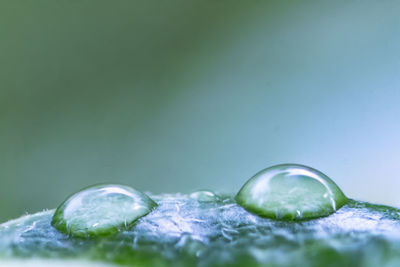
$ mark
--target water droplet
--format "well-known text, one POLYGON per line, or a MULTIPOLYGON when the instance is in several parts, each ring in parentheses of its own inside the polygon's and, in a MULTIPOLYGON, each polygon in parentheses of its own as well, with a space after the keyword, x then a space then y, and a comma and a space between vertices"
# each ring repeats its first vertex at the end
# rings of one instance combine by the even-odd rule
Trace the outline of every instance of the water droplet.
POLYGON ((56 210, 53 216, 52 225, 61 232, 79 237, 106 235, 114 233, 121 229, 131 226, 136 220, 150 212, 157 204, 145 194, 130 187, 121 185, 110 184, 106 185, 98 185, 86 188, 74 194, 64 201, 56 210))
POLYGON ((213 202, 219 199, 219 197, 214 193, 210 191, 206 190, 201 190, 203 191, 197 191, 190 194, 190 198, 195 199, 200 202, 213 202))
POLYGON ((347 199, 340 189, 329 177, 315 169, 306 166, 295 164, 283 164, 264 169, 248 180, 235 197, 236 202, 247 210, 260 216, 276 219, 291 220, 298 220, 315 218, 330 215, 347 203, 347 199))

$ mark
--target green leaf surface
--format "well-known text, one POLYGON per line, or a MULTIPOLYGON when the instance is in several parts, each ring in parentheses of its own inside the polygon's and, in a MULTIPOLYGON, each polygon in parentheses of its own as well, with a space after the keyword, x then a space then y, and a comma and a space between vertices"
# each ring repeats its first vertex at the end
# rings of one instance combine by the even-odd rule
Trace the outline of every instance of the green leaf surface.
POLYGON ((221 196, 212 201, 203 202, 189 195, 167 195, 151 196, 159 206, 147 215, 141 218, 130 228, 109 236, 82 238, 72 237, 59 232, 51 225, 53 210, 25 216, 0 225, 0 266, 16 266, 23 261, 25 266, 62 266, 66 263, 70 266, 90 266, 94 263, 134 266, 358 266, 400 266, 400 210, 386 206, 376 205, 351 200, 334 214, 318 219, 297 222, 281 221, 260 217, 249 212, 235 203, 231 196, 221 196))

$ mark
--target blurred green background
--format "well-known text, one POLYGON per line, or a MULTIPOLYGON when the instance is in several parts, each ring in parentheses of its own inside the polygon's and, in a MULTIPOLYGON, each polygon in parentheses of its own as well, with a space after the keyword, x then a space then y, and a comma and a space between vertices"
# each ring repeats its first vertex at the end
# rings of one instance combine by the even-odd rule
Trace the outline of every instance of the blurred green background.
POLYGON ((278 163, 295 162, 315 167, 333 178, 348 196, 359 199, 400 206, 400 39, 400 1, 211 1, 11 1, 2 0, 0 7, 0 221, 48 208, 54 208, 68 195, 88 185, 101 182, 124 183, 143 191, 160 192, 190 192, 197 189, 209 189, 225 192, 236 192, 247 179, 262 168, 278 163))

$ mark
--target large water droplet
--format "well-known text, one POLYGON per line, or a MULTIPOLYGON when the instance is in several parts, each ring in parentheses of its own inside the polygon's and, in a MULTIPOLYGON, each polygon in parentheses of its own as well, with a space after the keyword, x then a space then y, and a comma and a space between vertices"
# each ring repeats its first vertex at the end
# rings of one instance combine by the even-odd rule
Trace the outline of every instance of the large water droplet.
POLYGON ((235 197, 236 202, 247 210, 260 216, 276 219, 291 220, 298 220, 315 218, 329 215, 347 203, 347 199, 338 186, 328 177, 324 174, 312 168, 306 166, 295 164, 281 164, 265 169, 253 176, 241 189, 235 197))
POLYGON ((130 227, 136 220, 150 212, 157 204, 145 194, 130 187, 126 186, 111 184, 106 185, 99 185, 86 188, 74 194, 64 201, 56 210, 53 216, 52 225, 61 232, 79 237, 105 235, 114 233, 121 229, 130 227))

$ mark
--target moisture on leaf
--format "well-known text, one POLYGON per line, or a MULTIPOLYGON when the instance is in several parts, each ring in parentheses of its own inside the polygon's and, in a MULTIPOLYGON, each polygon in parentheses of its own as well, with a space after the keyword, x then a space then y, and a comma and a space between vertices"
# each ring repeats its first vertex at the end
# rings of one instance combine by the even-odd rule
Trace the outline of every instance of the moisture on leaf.
POLYGON ((92 237, 83 239, 63 234, 51 226, 51 222, 54 210, 47 211, 23 217, 0 225, 0 266, 5 262, 15 262, 20 263, 22 259, 30 259, 34 262, 41 259, 45 262, 81 262, 85 265, 89 262, 100 262, 115 265, 136 266, 166 266, 170 267, 189 266, 207 267, 212 266, 271 266, 278 267, 306 266, 317 267, 321 266, 382 267, 400 266, 400 210, 393 208, 350 200, 340 209, 329 216, 305 221, 286 221, 264 218, 249 212, 237 204, 231 196, 220 195, 219 201, 200 202, 186 194, 150 196, 158 203, 158 207, 137 221, 134 227, 123 229, 113 235, 92 237))
POLYGON ((295 164, 281 164, 265 169, 256 174, 244 185, 235 198, 238 204, 239 204, 249 211, 261 216, 275 219, 294 220, 301 220, 322 217, 333 213, 346 203, 347 199, 338 186, 328 177, 324 174, 312 168, 306 166, 295 164))
POLYGON ((127 186, 111 184, 107 184, 89 187, 74 194, 65 200, 55 211, 52 221, 52 225, 61 232, 67 234, 80 237, 104 235, 114 233, 130 226, 138 219, 150 212, 157 204, 143 193, 127 186))

